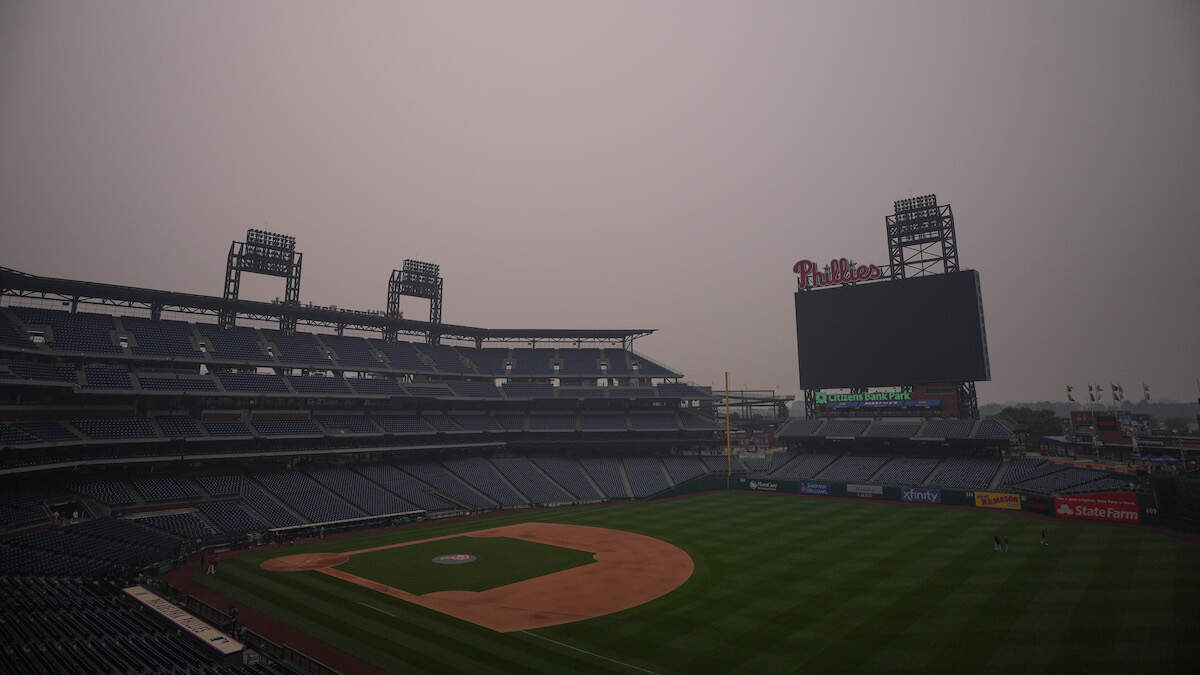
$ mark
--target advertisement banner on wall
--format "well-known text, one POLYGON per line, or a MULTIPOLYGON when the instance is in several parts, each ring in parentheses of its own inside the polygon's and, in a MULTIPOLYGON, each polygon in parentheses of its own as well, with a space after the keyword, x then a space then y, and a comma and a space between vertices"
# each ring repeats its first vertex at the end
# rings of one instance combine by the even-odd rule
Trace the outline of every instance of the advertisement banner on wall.
POLYGON ((901 500, 905 502, 919 503, 938 504, 942 503, 941 492, 939 489, 927 488, 901 488, 901 500))
POLYGON ((1054 513, 1054 504, 1052 498, 1029 495, 1022 497, 1022 505, 1024 510, 1050 515, 1054 513))
POLYGON ((829 483, 821 482, 808 482, 802 481, 797 483, 797 492, 803 494, 823 496, 830 496, 832 493, 829 483))
POLYGON ((1117 522, 1140 523, 1140 514, 1136 495, 1131 492, 1113 492, 1109 493, 1095 493, 1055 497, 1055 514, 1060 517, 1117 522))
POLYGON ((883 487, 878 485, 847 484, 846 489, 848 494, 854 496, 864 498, 880 498, 883 494, 883 487))
POLYGON ((1020 510, 1021 506, 1020 495, 1013 493, 979 492, 974 492, 975 506, 985 508, 1020 510))
POLYGON ((749 487, 751 490, 762 491, 771 491, 773 492, 778 490, 778 484, 772 481, 758 480, 749 480, 749 487))

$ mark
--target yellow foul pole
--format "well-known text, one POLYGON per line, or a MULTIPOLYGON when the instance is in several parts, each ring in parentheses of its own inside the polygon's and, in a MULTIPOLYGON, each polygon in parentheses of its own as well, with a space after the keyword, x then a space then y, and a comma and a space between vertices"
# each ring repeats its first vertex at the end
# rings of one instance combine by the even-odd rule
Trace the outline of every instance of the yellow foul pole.
POLYGON ((725 370, 725 401, 726 423, 727 455, 727 488, 728 490, 732 472, 731 447, 731 439, 729 403, 729 373, 725 370))

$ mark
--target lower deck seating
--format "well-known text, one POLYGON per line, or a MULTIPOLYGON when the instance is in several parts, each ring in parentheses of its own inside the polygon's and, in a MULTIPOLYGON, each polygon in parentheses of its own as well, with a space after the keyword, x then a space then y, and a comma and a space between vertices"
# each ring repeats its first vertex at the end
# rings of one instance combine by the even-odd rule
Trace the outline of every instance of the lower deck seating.
POLYGON ((471 508, 486 509, 495 508, 498 504, 489 497, 470 487, 452 474, 444 467, 434 462, 427 461, 402 464, 402 469, 416 479, 429 485, 442 496, 471 508))
POLYGON ((311 478, 298 471, 276 470, 253 473, 252 477, 286 505, 312 522, 326 522, 360 517, 366 514, 322 487, 311 478))
POLYGON ((529 460, 523 457, 513 457, 503 458, 492 458, 492 463, 505 478, 533 503, 538 504, 547 504, 571 502, 575 500, 573 496, 555 484, 529 460))
POLYGON ((573 494, 576 499, 587 501, 601 499, 604 495, 595 488, 576 459, 568 457, 552 456, 539 456, 532 459, 546 474, 558 484, 573 494))
POLYGON ((5 618, 0 624, 0 660, 5 665, 4 672, 69 674, 84 673, 190 673, 275 675, 284 671, 262 663, 253 666, 217 664, 213 652, 121 593, 121 585, 76 579, 41 576, 0 577, 0 612, 5 618))
POLYGON ((835 461, 818 476, 821 480, 844 481, 865 481, 869 478, 887 461, 887 457, 867 457, 847 455, 835 461))
POLYGON ((827 468, 838 456, 830 454, 798 454, 792 460, 769 475, 773 478, 785 480, 805 480, 813 478, 827 468))
POLYGON ((503 506, 516 506, 528 504, 529 500, 524 496, 515 491, 509 484, 498 475, 493 466, 484 459, 476 457, 448 459, 442 462, 449 470, 462 478, 476 489, 483 493, 503 506))
POLYGON ((877 475, 870 482, 884 485, 905 486, 921 486, 937 465, 939 460, 935 458, 918 458, 896 457, 889 461, 877 475))
POLYGON ((647 497, 667 489, 669 485, 663 466, 657 457, 626 457, 623 462, 634 498, 642 498, 647 497))
POLYGON ((982 489, 987 488, 1000 465, 999 459, 983 458, 952 458, 944 461, 929 481, 930 485, 946 488, 959 489, 982 489))
POLYGON ((402 499, 413 507, 433 512, 456 509, 454 504, 437 496, 429 486, 390 464, 380 463, 376 464, 365 464, 354 467, 356 472, 402 499))
POLYGON ((618 459, 613 457, 597 458, 580 458, 580 463, 595 483, 608 498, 617 498, 626 499, 632 496, 626 486, 623 476, 621 466, 618 459))

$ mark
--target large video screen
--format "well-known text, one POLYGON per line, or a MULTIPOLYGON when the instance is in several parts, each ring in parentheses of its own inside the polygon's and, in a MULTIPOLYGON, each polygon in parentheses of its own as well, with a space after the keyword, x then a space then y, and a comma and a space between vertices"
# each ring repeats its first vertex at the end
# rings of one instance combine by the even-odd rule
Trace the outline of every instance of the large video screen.
POLYGON ((795 301, 800 382, 803 389, 824 389, 990 380, 979 276, 975 270, 939 275, 796 292, 795 301))

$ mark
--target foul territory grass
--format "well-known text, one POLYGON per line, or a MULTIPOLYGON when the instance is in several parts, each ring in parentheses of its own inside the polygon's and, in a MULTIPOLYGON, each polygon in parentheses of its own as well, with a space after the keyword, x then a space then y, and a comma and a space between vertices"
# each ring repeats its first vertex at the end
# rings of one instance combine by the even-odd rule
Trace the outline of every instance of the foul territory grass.
POLYGON ((640 672, 671 673, 890 672, 1005 673, 1190 672, 1200 658, 1200 545, 1135 528, 1058 520, 1032 519, 999 512, 745 493, 721 493, 655 504, 629 504, 520 512, 248 554, 221 563, 217 576, 199 576, 201 582, 392 672, 640 672), (288 552, 345 551, 499 526, 529 520, 612 527, 661 538, 685 549, 695 561, 695 573, 683 586, 656 601, 616 614, 529 632, 501 634, 315 572, 271 573, 258 569, 260 561, 288 552), (993 553, 992 534, 1010 537, 1009 553, 993 553), (1047 529, 1050 546, 1039 546, 1040 529, 1047 529))
POLYGON ((348 562, 338 566, 341 570, 416 594, 449 590, 480 591, 529 579, 594 562, 594 553, 504 537, 469 537, 463 536, 352 555, 348 562), (476 556, 476 561, 453 565, 433 563, 433 558, 446 554, 468 554, 476 556))

